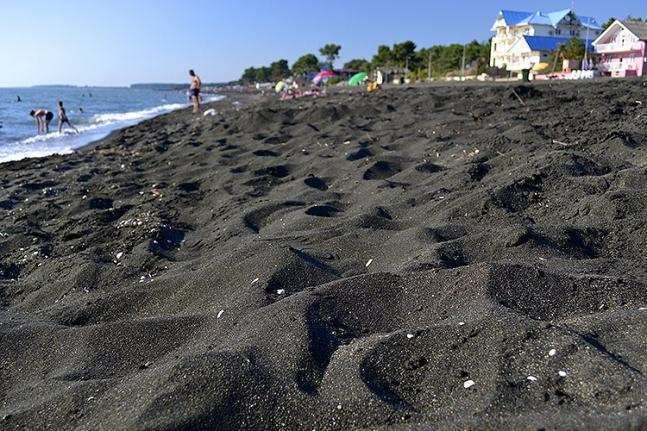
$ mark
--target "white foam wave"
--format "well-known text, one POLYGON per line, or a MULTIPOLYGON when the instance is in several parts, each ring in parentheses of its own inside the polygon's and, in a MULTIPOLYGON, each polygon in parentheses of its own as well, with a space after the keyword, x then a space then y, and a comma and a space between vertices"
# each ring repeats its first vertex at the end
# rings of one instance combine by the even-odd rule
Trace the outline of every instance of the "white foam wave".
MULTIPOLYGON (((38 135, 0 147, 0 162, 10 161, 30 157, 41 157, 57 153, 62 154, 71 153, 77 148, 104 137, 113 130, 135 124, 153 117, 190 106, 189 104, 173 103, 142 110, 129 112, 97 114, 92 117, 89 124, 77 125, 78 134, 69 128, 60 133, 56 131, 43 135, 38 135)), ((224 97, 216 95, 205 98, 206 103, 220 100, 224 97)))
POLYGON ((188 104, 169 104, 163 105, 149 109, 138 111, 119 113, 113 113, 97 114, 92 117, 92 122, 96 124, 104 124, 118 122, 128 122, 142 120, 161 114, 184 108, 188 106, 188 104))

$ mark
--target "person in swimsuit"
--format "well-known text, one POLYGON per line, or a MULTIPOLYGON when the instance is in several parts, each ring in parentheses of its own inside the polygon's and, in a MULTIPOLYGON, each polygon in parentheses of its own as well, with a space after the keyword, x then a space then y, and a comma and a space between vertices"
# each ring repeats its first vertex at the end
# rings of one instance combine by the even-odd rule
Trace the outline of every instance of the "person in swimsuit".
POLYGON ((200 99, 201 81, 199 77, 195 74, 194 70, 189 70, 190 82, 190 97, 193 103, 193 113, 200 113, 200 99))
POLYGON ((79 133, 78 129, 71 124, 66 114, 66 112, 62 101, 58 101, 58 129, 59 133, 62 133, 62 128, 63 124, 65 124, 74 130, 77 134, 79 133))
POLYGON ((45 109, 38 109, 34 110, 31 110, 30 115, 31 116, 36 119, 37 123, 38 134, 45 133, 45 134, 49 133, 49 125, 54 117, 53 113, 45 109))

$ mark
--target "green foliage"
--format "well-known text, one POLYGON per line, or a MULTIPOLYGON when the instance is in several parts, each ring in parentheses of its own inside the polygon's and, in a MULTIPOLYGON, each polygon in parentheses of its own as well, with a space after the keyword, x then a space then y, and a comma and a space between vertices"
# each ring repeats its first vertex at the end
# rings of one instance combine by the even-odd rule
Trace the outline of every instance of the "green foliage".
POLYGON ((270 68, 266 67, 254 68, 256 67, 248 67, 244 72, 240 80, 244 83, 265 82, 271 81, 271 77, 270 68))
POLYGON ((320 54, 327 60, 328 65, 332 68, 335 60, 339 57, 339 53, 342 47, 339 45, 330 43, 319 49, 320 54))
POLYGON ((391 66, 393 59, 393 54, 390 47, 383 45, 378 46, 377 54, 373 56, 372 62, 373 66, 378 67, 387 67, 391 66))
POLYGON ((371 69, 371 63, 364 59, 353 59, 344 64, 344 69, 346 69, 366 72, 368 73, 371 69))
MULTIPOLYGON (((344 64, 344 68, 367 72, 371 71, 377 68, 404 68, 408 65, 410 78, 419 80, 427 79, 431 65, 431 77, 442 77, 451 72, 456 72, 461 69, 463 56, 465 52, 465 64, 470 73, 482 73, 488 70, 490 51, 490 41, 482 43, 474 40, 465 45, 459 44, 437 45, 417 50, 416 44, 410 40, 395 44, 391 47, 384 45, 378 46, 377 51, 370 62, 360 58, 351 60, 344 64)), ((280 60, 267 67, 246 69, 241 79, 244 83, 257 82, 276 81, 287 77, 291 74, 286 60, 280 60)), ((293 65, 292 72, 295 76, 317 71, 321 65, 314 54, 306 54, 299 58, 293 65)), ((342 46, 334 44, 328 44, 319 50, 330 66, 338 57, 342 46)), ((576 47, 572 46, 569 52, 581 57, 576 47)))
POLYGON ((270 76, 273 81, 279 81, 286 78, 290 76, 290 69, 287 60, 281 59, 270 64, 270 76))
POLYGON ((292 74, 295 76, 305 75, 312 72, 318 72, 320 69, 320 64, 318 58, 313 54, 307 54, 302 56, 293 64, 292 69, 292 74))
POLYGON ((568 43, 559 47, 562 48, 561 52, 564 58, 570 60, 583 60, 585 53, 585 48, 584 44, 580 39, 576 38, 571 38, 568 43))
POLYGON ((392 52, 392 59, 395 66, 400 67, 405 67, 407 64, 407 60, 414 56, 416 49, 416 44, 411 41, 406 41, 404 42, 393 45, 392 52))
POLYGON ((610 17, 602 26, 603 30, 605 30, 612 24, 616 21, 616 18, 614 17, 610 17))
POLYGON ((343 81, 343 80, 344 79, 339 76, 332 76, 334 77, 330 77, 326 82, 326 85, 329 86, 333 86, 343 81))
MULTIPOLYGON (((385 45, 379 46, 377 54, 373 56, 372 64, 374 68, 383 67, 389 68, 393 67, 404 68, 408 64, 411 76, 417 79, 427 79, 429 66, 431 62, 431 76, 436 77, 441 77, 452 71, 460 70, 462 64, 463 44, 437 45, 427 48, 416 50, 416 45, 409 40, 395 45, 391 48, 385 45)), ((479 73, 486 71, 489 63, 490 49, 490 40, 482 44, 475 40, 465 46, 465 66, 474 65, 479 73)))

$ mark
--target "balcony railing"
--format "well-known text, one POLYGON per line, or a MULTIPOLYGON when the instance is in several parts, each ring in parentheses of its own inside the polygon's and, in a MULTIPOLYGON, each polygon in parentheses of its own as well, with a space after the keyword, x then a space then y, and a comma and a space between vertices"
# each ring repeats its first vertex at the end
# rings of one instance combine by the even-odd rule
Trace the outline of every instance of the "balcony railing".
POLYGON ((601 53, 626 52, 637 51, 641 51, 643 48, 643 42, 636 42, 634 43, 629 43, 621 44, 617 43, 601 44, 596 45, 596 52, 601 53))

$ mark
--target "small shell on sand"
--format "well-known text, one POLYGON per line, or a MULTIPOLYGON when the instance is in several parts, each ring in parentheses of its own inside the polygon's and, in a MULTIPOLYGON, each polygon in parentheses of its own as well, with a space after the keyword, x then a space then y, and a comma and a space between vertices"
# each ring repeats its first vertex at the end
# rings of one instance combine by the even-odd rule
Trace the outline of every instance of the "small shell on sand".
POLYGON ((527 377, 527 380, 534 382, 538 380, 537 378, 531 375, 527 377))
POLYGON ((469 388, 475 385, 475 382, 472 380, 468 380, 463 383, 464 388, 469 388))
POLYGON ((555 356, 557 351, 555 350, 557 349, 551 349, 548 354, 548 355, 552 357, 553 356, 555 356))
POLYGON ((560 370, 559 372, 558 370, 558 375, 561 377, 566 377, 567 373, 564 371, 560 370))

